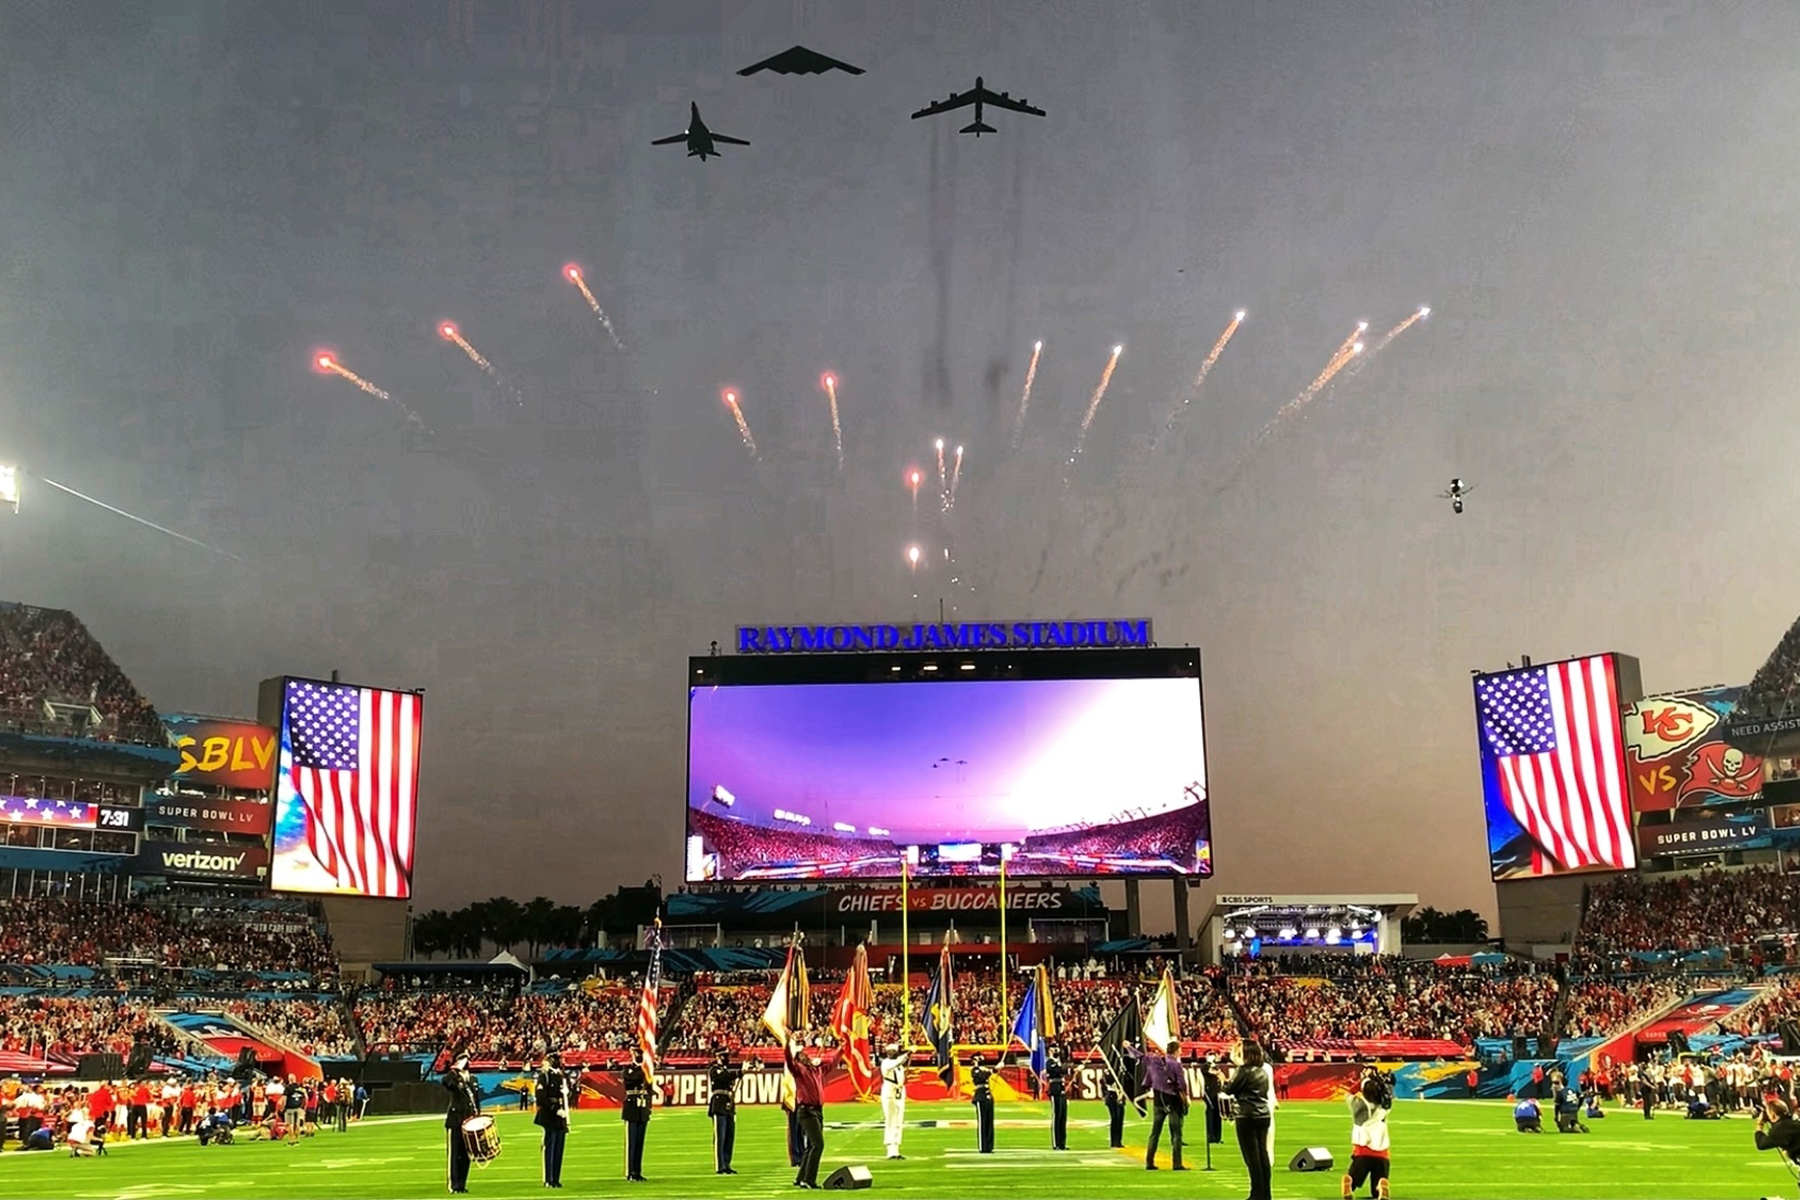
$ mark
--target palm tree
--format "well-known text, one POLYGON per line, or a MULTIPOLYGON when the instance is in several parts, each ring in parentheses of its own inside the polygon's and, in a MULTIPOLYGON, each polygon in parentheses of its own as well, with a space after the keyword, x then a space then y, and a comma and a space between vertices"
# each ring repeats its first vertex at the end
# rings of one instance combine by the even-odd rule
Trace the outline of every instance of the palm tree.
POLYGON ((549 898, 539 895, 524 905, 522 910, 521 931, 529 949, 529 956, 532 961, 537 961, 540 946, 549 940, 551 921, 556 911, 556 905, 549 898))

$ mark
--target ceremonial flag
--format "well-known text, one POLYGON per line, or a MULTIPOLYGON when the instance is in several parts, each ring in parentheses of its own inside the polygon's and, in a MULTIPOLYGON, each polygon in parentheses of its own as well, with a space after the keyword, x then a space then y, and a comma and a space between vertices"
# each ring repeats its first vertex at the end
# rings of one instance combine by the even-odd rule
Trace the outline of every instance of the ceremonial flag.
POLYGON ((1034 1075, 1041 1079, 1046 1065, 1049 1040, 1055 1036, 1053 1005, 1045 966, 1040 964, 1024 997, 1011 1030, 1012 1038, 1022 1044, 1030 1054, 1031 1069, 1034 1075))
POLYGON ((1145 1041, 1160 1054, 1169 1043, 1179 1041, 1180 1036, 1177 997, 1172 971, 1166 967, 1144 1019, 1143 1029, 1145 1041))
POLYGON ((373 897, 409 898, 413 856, 422 698, 419 694, 299 680, 287 681, 281 739, 281 764, 304 807, 307 844, 314 859, 338 888, 373 897))
POLYGON ((831 1025, 840 1046, 844 1065, 861 1099, 867 1097, 877 1081, 877 1072, 870 1043, 869 1014, 873 1006, 872 990, 868 974, 866 945, 859 945, 852 968, 846 978, 831 1015, 831 1025))
POLYGON ((763 1023, 784 1047, 792 1035, 806 1032, 810 1027, 810 989, 805 961, 798 943, 790 945, 783 970, 763 1016, 763 1023))
POLYGON ((1614 660, 1609 654, 1481 677, 1476 682, 1477 713, 1487 758, 1491 758, 1505 806, 1535 846, 1534 864, 1541 867, 1544 855, 1568 871, 1596 867, 1625 870, 1636 866, 1620 741, 1620 709, 1614 660))
POLYGON ((637 1033, 638 1043, 643 1052, 646 1070, 654 1096, 656 1089, 655 1077, 658 1036, 658 1020, 657 1005, 660 976, 662 944, 661 923, 658 918, 650 933, 651 958, 637 1015, 637 1033))
POLYGON ((926 1001, 923 1023, 924 1036, 933 1047, 940 1077, 948 1087, 954 1078, 953 1044, 954 1032, 954 986, 949 946, 947 941, 941 950, 939 963, 932 977, 926 1001))
POLYGON ((1124 1003, 1101 1036, 1098 1049, 1109 1073, 1120 1090, 1134 1105, 1140 1117, 1146 1115, 1145 1090, 1140 1081, 1141 1047, 1144 1038, 1141 1016, 1135 997, 1127 996, 1124 1003))

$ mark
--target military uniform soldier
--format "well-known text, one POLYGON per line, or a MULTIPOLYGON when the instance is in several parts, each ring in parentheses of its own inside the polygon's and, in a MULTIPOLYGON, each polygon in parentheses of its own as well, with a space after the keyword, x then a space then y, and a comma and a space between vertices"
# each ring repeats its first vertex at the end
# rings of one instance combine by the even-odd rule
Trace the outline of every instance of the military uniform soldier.
POLYGON ((1110 1140, 1109 1144, 1111 1148, 1122 1148, 1124 1124, 1127 1099, 1123 1089, 1109 1071, 1103 1083, 1103 1099, 1108 1111, 1110 1140))
POLYGON ((1051 1130, 1053 1151, 1066 1151, 1068 1107, 1067 1088, 1067 1068, 1054 1048, 1049 1054, 1044 1073, 1044 1078, 1051 1107, 1051 1130))
POLYGON ((444 1075, 443 1082, 449 1096, 444 1125, 447 1132, 448 1178, 449 1192, 456 1194, 466 1193, 471 1166, 471 1159, 462 1129, 465 1121, 480 1114, 481 1108, 476 1082, 469 1068, 469 1057, 465 1053, 455 1059, 451 1070, 444 1075))
POLYGON ((971 1101, 976 1111, 978 1143, 978 1153, 991 1154, 994 1150, 994 1102, 990 1083, 994 1070, 986 1066, 983 1057, 977 1053, 971 1061, 970 1076, 972 1088, 971 1101))
POLYGON ((624 1096, 622 1115, 626 1130, 626 1177, 628 1181, 647 1182, 643 1172, 643 1160, 647 1130, 651 1115, 653 1086, 648 1072, 645 1068, 642 1049, 634 1048, 631 1052, 631 1060, 622 1073, 624 1096))
POLYGON ((564 1070, 559 1052, 552 1051, 545 1057, 543 1069, 535 1077, 536 1116, 533 1121, 543 1129, 543 1182, 546 1187, 559 1188, 566 1138, 570 1125, 570 1111, 574 1105, 575 1085, 568 1072, 564 1070))
POLYGON ((714 1127, 715 1172, 719 1174, 736 1174, 732 1162, 735 1140, 735 1089, 744 1072, 744 1066, 730 1064, 727 1050, 721 1046, 709 1071, 709 1087, 708 1112, 714 1127))

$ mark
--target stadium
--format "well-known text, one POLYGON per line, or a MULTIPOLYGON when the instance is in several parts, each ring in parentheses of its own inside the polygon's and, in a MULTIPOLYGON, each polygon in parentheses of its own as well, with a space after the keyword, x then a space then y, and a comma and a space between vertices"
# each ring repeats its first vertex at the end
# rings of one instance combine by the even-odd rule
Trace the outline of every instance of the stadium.
POLYGON ((689 1196, 753 1200, 818 1188, 917 1197, 1594 1200, 1800 1196, 1800 577, 1787 554, 1800 206, 1790 115, 1800 108, 1800 5, 1465 6, 551 0, 13 3, 0 5, 7 222, 0 226, 0 1197, 232 1200, 689 1196))
POLYGON ((634 1048, 654 1064, 655 1115, 645 1169, 663 1194, 761 1195, 791 1167, 783 1031, 815 1044, 821 1065, 825 1185, 921 1194, 1010 1194, 1023 1172, 1072 1161, 1085 1171, 1070 1195, 1238 1195, 1245 1179, 1228 1120, 1205 1124, 1246 1038, 1268 1047, 1275 1096, 1273 1195, 1335 1195, 1348 1158, 1342 1107, 1371 1068, 1392 1081, 1397 1194, 1512 1196, 1523 1164, 1538 1196, 1730 1195, 1780 1190, 1786 1172, 1742 1151, 1751 1117, 1771 1095, 1791 1095, 1800 973, 1789 974, 1800 917, 1800 750, 1779 722, 1800 687, 1787 637, 1749 686, 1641 696, 1636 661, 1616 653, 1477 676, 1474 691, 1501 930, 1457 930, 1411 895, 1219 895, 1190 933, 1186 888, 1210 866, 1198 652, 1163 648, 716 655, 689 660, 689 886, 624 888, 588 910, 496 904, 409 916, 416 781, 424 705, 417 694, 290 677, 261 681, 254 718, 161 714, 73 613, 1 603, 0 806, 0 1057, 9 1187, 33 1196, 138 1195, 168 1178, 185 1194, 430 1196, 443 1188, 444 1084, 462 1058, 494 1136, 470 1188, 502 1197, 541 1188, 534 1119, 543 1055, 555 1049, 573 1084, 566 1172, 587 1195, 629 1194, 621 1134, 634 1048), (1126 1105, 1122 1139, 1108 1142, 1109 1097, 1154 1098, 1117 1036, 1124 1021, 1136 1040, 1172 1038, 1196 1112, 1183 1148, 1193 1184, 1144 1170, 1145 1122, 1126 1105), (1547 788, 1526 799, 1516 695, 1584 688, 1596 727, 1570 739, 1597 791, 1572 800, 1553 834, 1547 788), (1095 724, 1150 730, 1191 750, 1111 777, 1141 782, 1014 817, 1013 798, 1068 772, 1065 747, 1107 758, 1139 743, 1092 734, 1095 724), (859 1061, 906 1043, 904 1157, 888 1157, 883 1109, 859 1061), (964 745, 1000 747, 998 771, 894 784, 902 760, 931 776, 948 714, 964 745), (733 1066, 738 1178, 715 1175, 710 1109, 717 1051, 733 1066), (1137 908, 1142 887, 1177 888, 1177 932, 1146 937, 1137 908), (1068 1150, 1053 1150, 1043 1044, 1060 1052, 1068 1150), (994 734, 1045 702, 1064 721, 1024 720, 1037 739, 1018 751, 994 734), (993 1154, 980 1152, 970 1104, 977 1076, 993 1110, 993 1154), (1650 1149, 1707 1163, 1704 1178, 1645 1171, 1650 1149), (1200 800, 1155 813, 1160 781, 1183 782, 1200 800), (1536 1101, 1549 1134, 1516 1133, 1516 1110, 1536 1101), (1124 909, 1105 903, 1097 879, 1127 875, 1124 909), (849 829, 849 814, 885 812, 894 830, 849 829), (1600 836, 1615 818, 1633 831, 1622 843, 1600 836))

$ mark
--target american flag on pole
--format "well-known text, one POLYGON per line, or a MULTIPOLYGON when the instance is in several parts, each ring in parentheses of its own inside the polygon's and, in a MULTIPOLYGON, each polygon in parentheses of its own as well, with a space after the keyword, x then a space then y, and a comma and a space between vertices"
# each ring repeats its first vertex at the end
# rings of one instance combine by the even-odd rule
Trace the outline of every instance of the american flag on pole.
POLYGON ((305 808, 308 849, 337 888, 375 897, 408 898, 413 861, 422 698, 418 694, 291 679, 286 683, 280 764, 305 808))
POLYGON ((637 1014, 637 1039, 644 1056, 644 1068, 654 1093, 658 1031, 657 1007, 660 978, 662 943, 660 919, 649 933, 651 957, 637 1014))
POLYGON ((1533 843, 1533 874, 1585 869, 1632 869, 1636 864, 1620 737, 1620 710, 1614 659, 1608 654, 1477 678, 1476 695, 1484 755, 1492 758, 1504 805, 1533 843))

